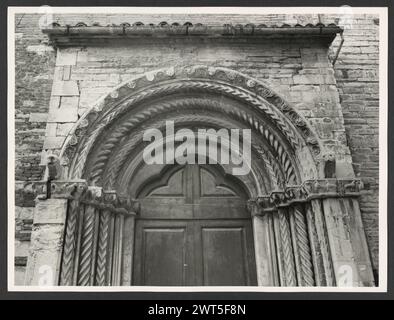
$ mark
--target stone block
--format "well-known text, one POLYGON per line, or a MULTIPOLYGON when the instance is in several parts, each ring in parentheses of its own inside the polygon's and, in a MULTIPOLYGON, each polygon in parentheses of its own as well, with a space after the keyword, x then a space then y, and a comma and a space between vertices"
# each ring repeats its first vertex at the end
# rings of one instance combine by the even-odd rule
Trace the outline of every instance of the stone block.
POLYGON ((55 123, 47 123, 46 130, 46 136, 49 137, 55 137, 56 135, 57 124, 55 123))
POLYGON ((63 69, 63 75, 62 80, 66 80, 64 81, 70 80, 71 72, 71 66, 64 66, 63 69))
POLYGON ((48 117, 48 113, 31 113, 29 118, 29 122, 46 122, 48 117))
POLYGON ((78 119, 78 113, 77 108, 60 108, 57 110, 51 111, 48 118, 48 122, 64 123, 68 122, 73 123, 77 121, 78 119))
POLYGON ((48 122, 51 123, 55 122, 59 123, 66 122, 76 122, 78 119, 78 111, 79 97, 61 97, 59 101, 59 106, 56 108, 51 108, 48 118, 48 122))
POLYGON ((77 81, 70 80, 68 81, 57 81, 53 83, 52 94, 52 96, 79 96, 79 90, 78 86, 77 81))
POLYGON ((313 84, 321 84, 325 83, 324 79, 322 75, 317 75, 308 74, 304 75, 294 75, 293 78, 295 84, 306 84, 304 85, 313 84))
POLYGON ((60 101, 61 97, 59 96, 51 96, 49 103, 49 113, 51 113, 51 110, 57 110, 60 106, 60 101))
POLYGON ((61 148, 63 144, 64 140, 64 137, 46 137, 45 139, 43 148, 46 149, 54 149, 61 148))
POLYGON ((71 130, 74 125, 74 123, 62 123, 57 125, 56 135, 59 136, 67 136, 71 130))
POLYGON ((34 225, 41 224, 60 224, 65 223, 67 208, 67 199, 47 199, 42 201, 38 200, 36 204, 36 208, 34 214, 34 225))
POLYGON ((80 102, 80 106, 83 108, 88 108, 100 98, 106 95, 113 90, 113 87, 101 87, 97 88, 86 88, 82 90, 81 91, 80 102))
POLYGON ((88 60, 88 52, 86 51, 78 51, 77 56, 77 63, 82 62, 87 62, 88 60))
POLYGON ((72 96, 74 97, 61 97, 60 108, 61 109, 65 110, 66 109, 77 109, 78 107, 79 101, 79 97, 72 96))
POLYGON ((63 50, 59 49, 57 53, 56 66, 68 66, 75 65, 77 60, 77 51, 75 50, 63 50))

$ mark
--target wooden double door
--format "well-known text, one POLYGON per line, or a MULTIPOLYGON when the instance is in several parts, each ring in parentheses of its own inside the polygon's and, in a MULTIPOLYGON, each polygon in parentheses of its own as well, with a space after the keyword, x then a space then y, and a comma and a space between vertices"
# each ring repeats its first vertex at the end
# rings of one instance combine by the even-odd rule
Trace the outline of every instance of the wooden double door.
POLYGON ((225 175, 221 168, 210 165, 167 166, 156 180, 151 181, 140 191, 141 215, 136 221, 133 278, 133 285, 160 286, 246 286, 257 285, 251 217, 246 208, 247 193, 239 182, 231 176, 225 175))

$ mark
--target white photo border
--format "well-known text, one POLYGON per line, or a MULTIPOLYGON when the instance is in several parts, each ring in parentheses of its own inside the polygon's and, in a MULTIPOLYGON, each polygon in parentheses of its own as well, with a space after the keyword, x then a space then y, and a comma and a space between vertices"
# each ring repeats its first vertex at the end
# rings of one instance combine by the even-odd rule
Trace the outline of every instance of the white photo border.
MULTIPOLYGON (((42 13, 42 7, 30 7, 8 6, 8 41, 7 45, 8 81, 7 95, 8 157, 7 175, 8 179, 8 222, 7 261, 8 269, 7 275, 8 291, 19 292, 262 292, 341 292, 387 292, 388 266, 388 242, 387 231, 388 227, 387 212, 388 162, 388 13, 388 7, 352 7, 353 14, 374 14, 379 15, 379 286, 375 287, 249 287, 209 287, 205 286, 189 287, 110 286, 83 287, 71 286, 15 286, 14 281, 15 231, 15 95, 15 15, 26 13, 42 13)), ((98 14, 102 13, 111 14, 122 13, 147 15, 160 14, 235 14, 239 15, 254 14, 336 14, 341 7, 57 7, 51 7, 53 14, 98 14)))

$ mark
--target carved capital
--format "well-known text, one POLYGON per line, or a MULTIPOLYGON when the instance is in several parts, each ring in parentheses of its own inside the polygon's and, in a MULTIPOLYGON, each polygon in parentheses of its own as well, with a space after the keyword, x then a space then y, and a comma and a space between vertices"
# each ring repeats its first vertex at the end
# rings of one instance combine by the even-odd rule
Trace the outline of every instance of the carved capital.
POLYGON ((115 190, 106 190, 102 192, 100 207, 102 209, 108 210, 115 213, 126 214, 130 215, 130 214, 134 215, 138 213, 140 209, 140 204, 138 201, 122 196, 118 195, 115 190))
POLYGON ((262 209, 264 213, 271 212, 276 210, 276 206, 275 205, 272 201, 271 197, 268 195, 264 196, 262 196, 258 198, 259 201, 259 205, 262 209))
POLYGON ((138 213, 139 211, 139 202, 138 202, 127 197, 119 196, 118 195, 116 202, 115 212, 118 213, 127 215, 128 214, 134 215, 138 213))
POLYGON ((285 199, 286 204, 290 204, 299 202, 303 202, 307 200, 308 194, 303 185, 293 185, 291 186, 286 186, 284 191, 285 199))
POLYGON ((79 199, 83 196, 87 189, 87 184, 85 180, 66 181, 56 180, 55 180, 50 182, 50 188, 51 198, 56 198, 79 199))
POLYGON ((33 184, 33 188, 37 199, 39 200, 43 200, 47 199, 48 191, 48 182, 46 181, 38 181, 33 184))
POLYGON ((263 208, 261 205, 261 203, 260 198, 255 198, 247 201, 247 208, 251 215, 254 216, 262 216, 264 213, 263 208))
POLYGON ((275 205, 276 206, 281 206, 285 204, 286 198, 285 193, 282 191, 272 191, 269 196, 270 198, 271 203, 275 205))
POLYGON ((358 196, 363 186, 362 181, 358 179, 321 179, 317 180, 308 180, 300 185, 295 185, 285 186, 284 190, 274 190, 268 195, 261 196, 256 199, 249 200, 248 207, 253 216, 255 212, 260 215, 259 210, 264 213, 271 212, 283 207, 289 206, 297 203, 301 203, 318 198, 352 197, 358 196))
POLYGON ((336 197, 341 197, 358 196, 363 187, 362 181, 358 179, 320 179, 318 180, 311 180, 305 181, 302 185, 306 192, 309 199, 313 198, 336 197))
POLYGON ((100 204, 100 208, 104 210, 114 211, 116 203, 117 195, 115 190, 105 190, 107 191, 103 191, 102 199, 102 203, 100 204))
POLYGON ((100 207, 100 206, 102 202, 102 189, 101 187, 89 186, 87 189, 83 198, 81 201, 82 203, 98 207, 100 207))

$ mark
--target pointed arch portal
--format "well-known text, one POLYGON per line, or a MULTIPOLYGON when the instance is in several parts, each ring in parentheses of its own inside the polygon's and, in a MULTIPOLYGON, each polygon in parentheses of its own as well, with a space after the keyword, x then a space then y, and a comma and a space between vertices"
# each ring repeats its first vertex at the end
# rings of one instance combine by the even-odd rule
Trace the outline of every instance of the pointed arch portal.
MULTIPOLYGON (((368 253, 355 247, 357 241, 364 241, 357 199, 360 186, 360 180, 326 178, 319 168, 323 146, 306 121, 294 108, 265 84, 233 70, 201 66, 189 66, 155 71, 127 81, 102 98, 83 115, 67 138, 62 150, 63 180, 50 182, 50 196, 68 199, 68 212, 59 281, 61 285, 236 285, 285 286, 334 286, 340 282, 341 267, 348 265, 352 273, 352 285, 371 285, 372 277, 368 253), (245 129, 251 132, 251 163, 247 174, 238 176, 232 174, 233 164, 165 164, 147 165, 142 154, 149 143, 142 138, 148 127, 165 132, 166 121, 173 121, 176 129, 187 129, 195 133, 200 129, 245 129), (338 237, 342 225, 334 217, 339 212, 351 217, 353 232, 348 239, 338 237), (346 253, 338 249, 345 240, 351 249, 346 253)), ((173 139, 170 148, 174 149, 181 143, 173 139)), ((41 192, 47 194, 44 183, 41 192)))

